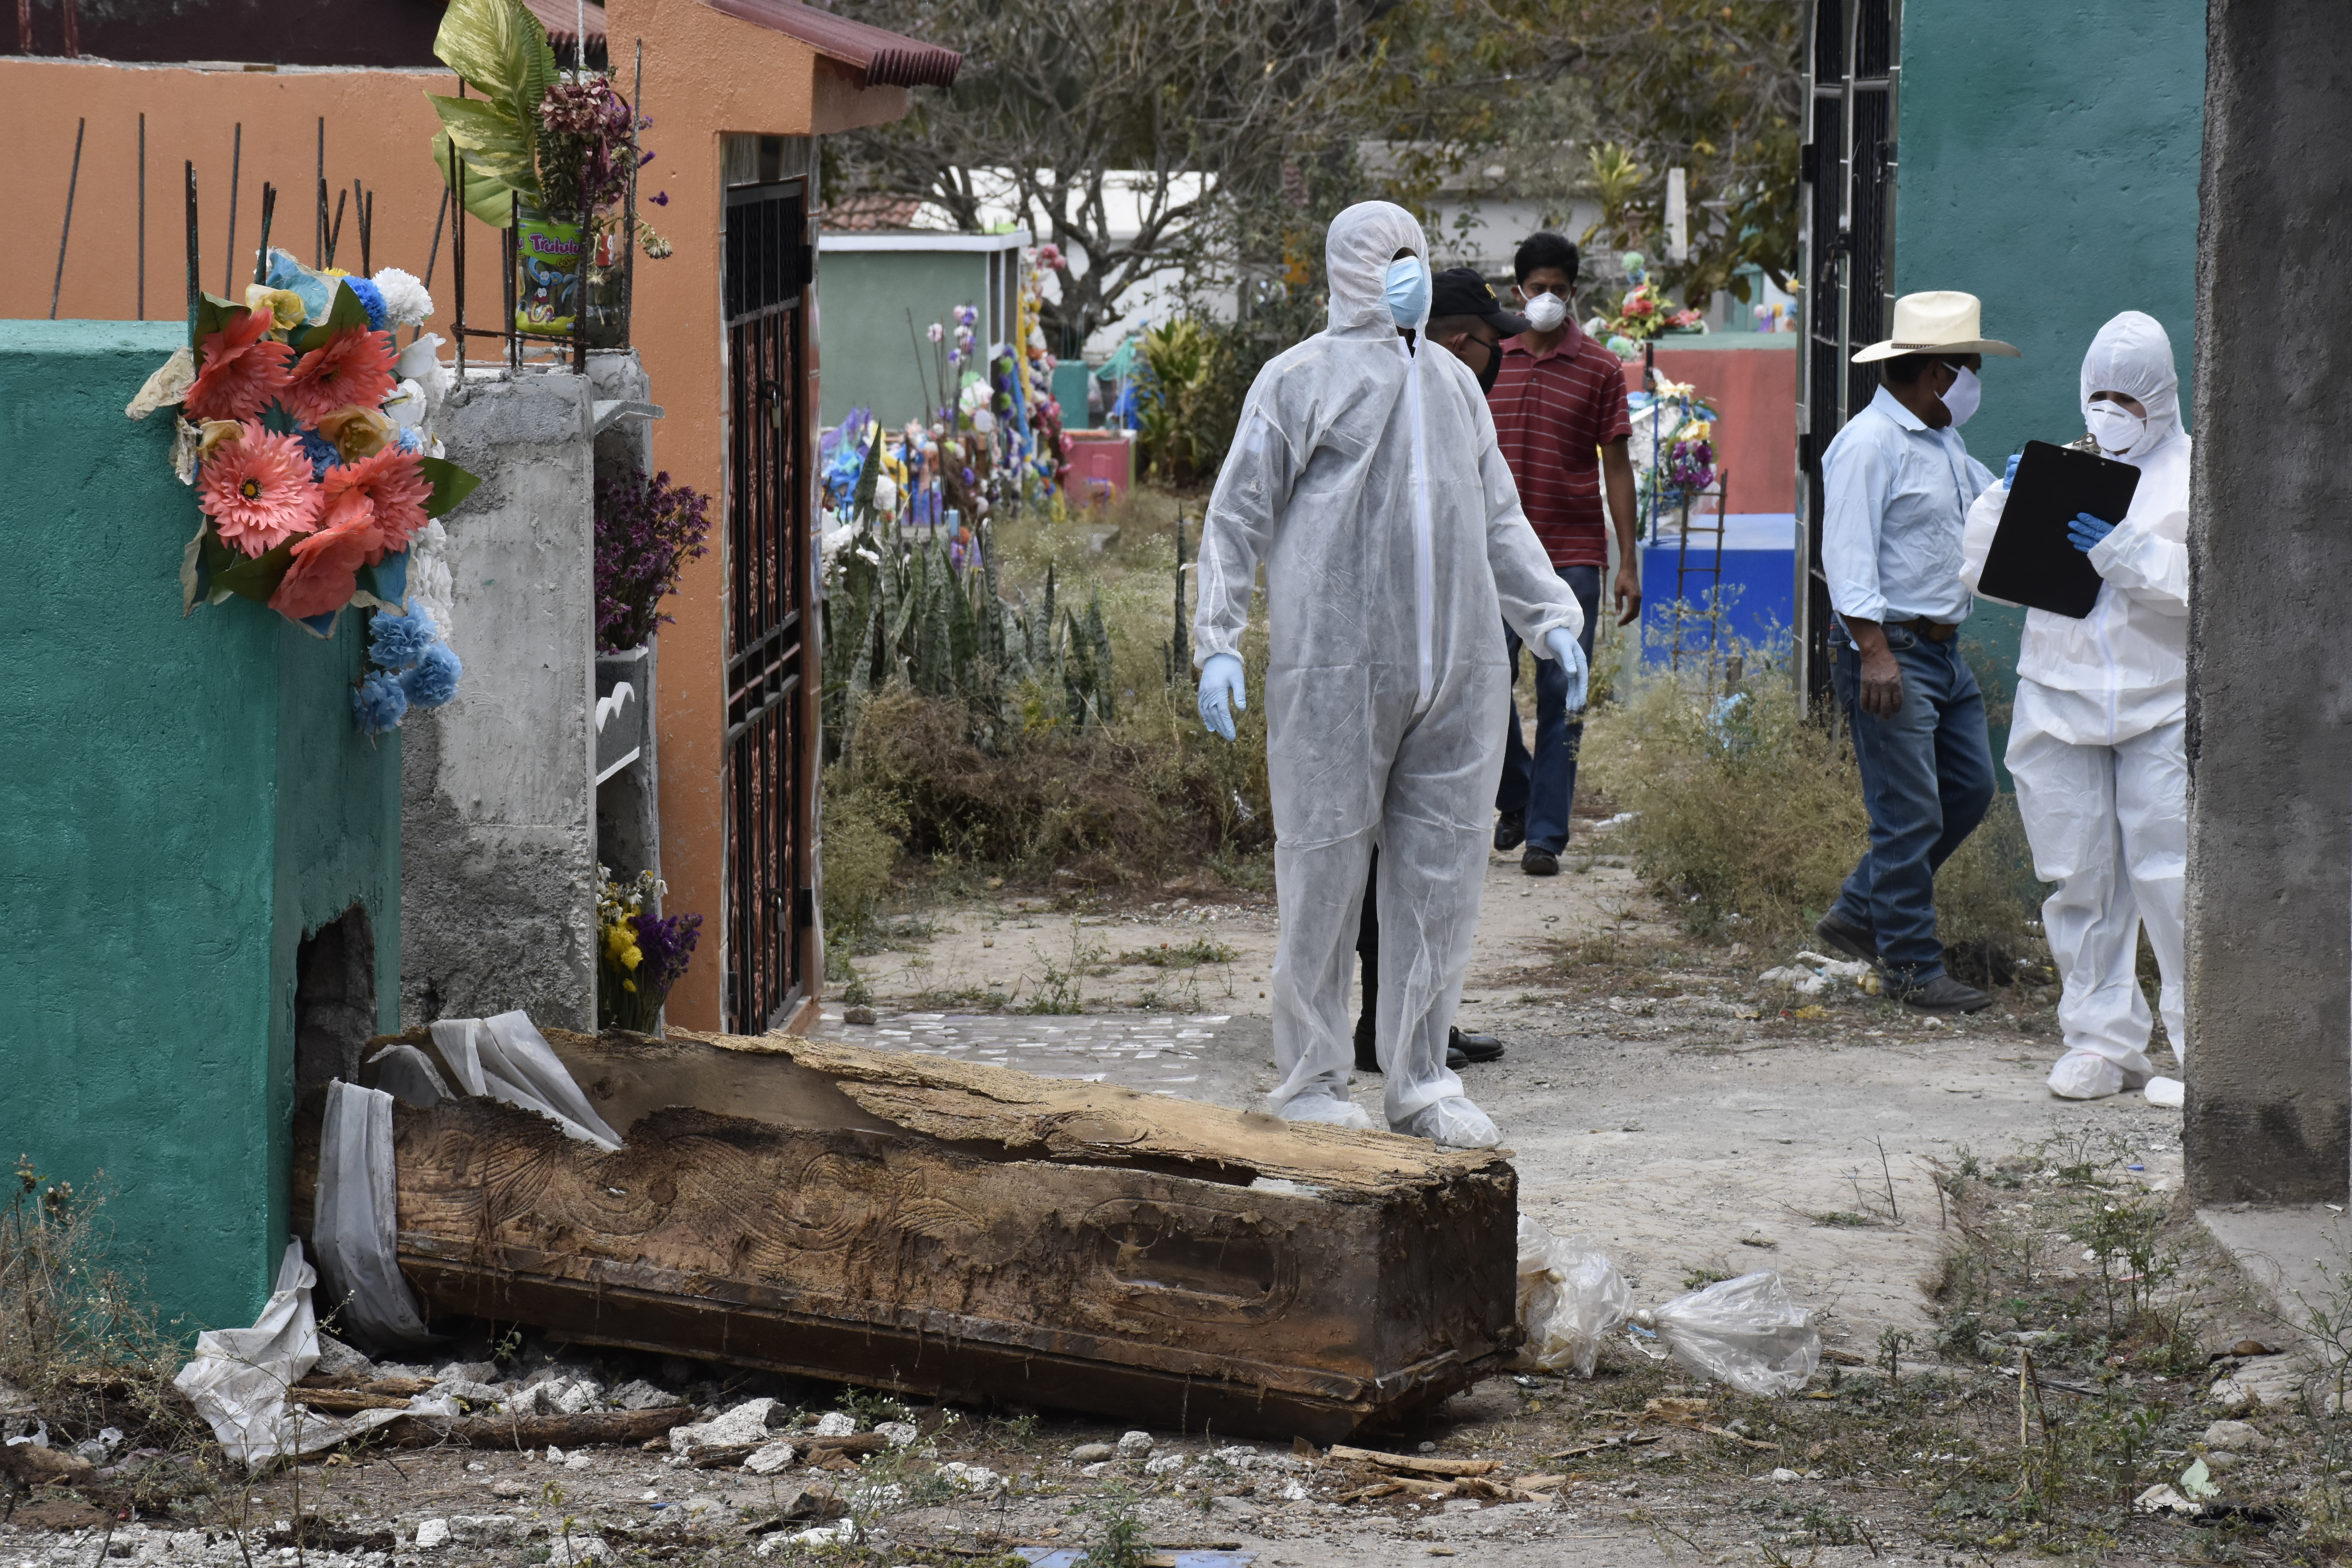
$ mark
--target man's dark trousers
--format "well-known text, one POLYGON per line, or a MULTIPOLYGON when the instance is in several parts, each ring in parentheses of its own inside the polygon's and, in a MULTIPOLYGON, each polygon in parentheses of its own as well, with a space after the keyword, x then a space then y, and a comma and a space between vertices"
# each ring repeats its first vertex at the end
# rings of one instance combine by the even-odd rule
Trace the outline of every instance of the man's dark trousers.
POLYGON ((1840 626, 1832 632, 1834 695, 1847 715, 1862 779, 1872 842, 1833 905, 1833 913, 1849 923, 1874 931, 1881 960, 1893 976, 1920 985, 1944 973, 1933 900, 1935 872, 1979 825, 1996 789, 1980 689, 1954 637, 1933 643, 1906 626, 1889 624, 1884 632, 1903 675, 1903 706, 1885 720, 1860 710, 1860 655, 1840 626))
MULTIPOLYGON (((1545 656, 1535 658, 1537 708, 1535 749, 1532 763, 1523 739, 1516 701, 1511 707, 1507 730, 1504 763, 1496 795, 1496 809, 1505 814, 1524 810, 1526 844, 1559 855, 1568 843, 1582 722, 1569 722, 1566 710, 1567 677, 1558 661, 1545 656)), ((1573 593, 1583 614, 1584 625, 1579 640, 1591 665, 1600 605, 1601 569, 1585 565, 1556 568, 1559 575, 1573 593)), ((1520 640, 1507 626, 1505 632, 1514 686, 1517 677, 1520 640)))

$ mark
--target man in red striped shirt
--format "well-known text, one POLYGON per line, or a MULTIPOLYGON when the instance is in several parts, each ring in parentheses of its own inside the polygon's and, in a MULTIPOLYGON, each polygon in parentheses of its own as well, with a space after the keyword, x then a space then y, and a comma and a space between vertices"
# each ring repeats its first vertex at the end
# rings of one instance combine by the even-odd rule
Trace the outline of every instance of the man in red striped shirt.
MULTIPOLYGON (((1557 233, 1538 232, 1520 245, 1514 258, 1519 295, 1533 329, 1504 342, 1501 372, 1488 396, 1499 446, 1517 483, 1525 514, 1584 612, 1583 647, 1590 662, 1608 552, 1607 526, 1614 524, 1621 555, 1612 595, 1620 626, 1633 623, 1641 607, 1633 477, 1627 448, 1630 427, 1623 373, 1617 358, 1577 326, 1570 309, 1580 260, 1575 246, 1557 233)), ((1521 866, 1528 876, 1555 876, 1568 838, 1582 723, 1566 713, 1566 675, 1555 661, 1536 660, 1537 717, 1533 758, 1524 744, 1516 703, 1510 713, 1494 842, 1498 852, 1525 845, 1521 866)), ((1505 628, 1515 682, 1520 643, 1505 628)))

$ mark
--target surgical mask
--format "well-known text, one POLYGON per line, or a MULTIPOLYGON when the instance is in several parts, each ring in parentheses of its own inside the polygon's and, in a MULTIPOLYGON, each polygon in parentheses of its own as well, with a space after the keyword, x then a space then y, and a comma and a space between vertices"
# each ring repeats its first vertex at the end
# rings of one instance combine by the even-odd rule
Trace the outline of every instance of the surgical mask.
POLYGON ((1953 428, 1964 426, 1979 407, 1981 399, 1981 384, 1976 374, 1965 366, 1957 367, 1956 379, 1952 386, 1941 395, 1941 399, 1950 415, 1953 428))
POLYGON ((1431 298, 1431 287, 1427 270, 1417 257, 1398 258, 1391 266, 1386 274, 1385 297, 1394 321, 1400 327, 1417 327, 1426 316, 1431 298))
POLYGON ((2100 447, 2109 454, 2119 456, 2130 452, 2147 437, 2147 421, 2113 402, 2103 399, 2090 403, 2087 412, 2089 428, 2100 447))
POLYGON ((1546 291, 1536 295, 1528 301, 1524 313, 1535 331, 1548 333, 1558 329, 1566 321, 1567 305, 1555 294, 1546 291))

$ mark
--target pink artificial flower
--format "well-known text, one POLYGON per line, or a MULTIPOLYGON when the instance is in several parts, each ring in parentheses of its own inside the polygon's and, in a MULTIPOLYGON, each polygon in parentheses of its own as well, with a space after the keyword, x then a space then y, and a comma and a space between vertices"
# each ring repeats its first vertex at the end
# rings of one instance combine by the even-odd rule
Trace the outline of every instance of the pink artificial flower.
POLYGON ((312 476, 312 466, 299 437, 269 433, 256 421, 246 420, 236 438, 221 443, 200 467, 199 508, 210 517, 221 540, 252 558, 313 527, 322 499, 312 476))
POLYGON ((322 346, 302 355, 278 396, 280 405, 302 425, 312 426, 349 405, 375 408, 394 388, 395 356, 384 335, 362 327, 350 327, 334 333, 322 346))
POLYGON ((201 368, 183 403, 187 417, 193 421, 246 419, 257 416, 284 385, 292 352, 289 346, 267 337, 274 325, 274 314, 266 306, 233 313, 225 326, 204 339, 196 347, 201 368))
POLYGON ((325 504, 331 509, 345 495, 357 494, 369 502, 375 536, 366 559, 371 565, 380 562, 387 552, 402 550, 428 522, 425 508, 435 487, 424 474, 418 456, 389 447, 359 462, 329 468, 320 479, 325 504))
POLYGON ((1063 257, 1056 245, 1048 243, 1037 247, 1036 261, 1041 268, 1058 270, 1064 267, 1063 257))
POLYGON ((348 603, 357 588, 356 572, 368 560, 379 536, 373 509, 363 492, 349 489, 327 503, 318 531, 295 542, 290 568, 269 601, 269 607, 295 620, 334 612, 348 603))

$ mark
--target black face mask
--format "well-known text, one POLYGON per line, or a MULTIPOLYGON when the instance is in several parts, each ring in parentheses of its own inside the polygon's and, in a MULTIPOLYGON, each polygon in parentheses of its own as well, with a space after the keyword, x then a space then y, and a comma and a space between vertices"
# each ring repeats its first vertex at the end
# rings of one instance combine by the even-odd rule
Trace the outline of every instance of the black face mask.
POLYGON ((1486 359, 1484 366, 1476 374, 1476 381, 1482 394, 1490 394, 1498 378, 1501 361, 1500 343, 1481 344, 1485 350, 1486 359))

